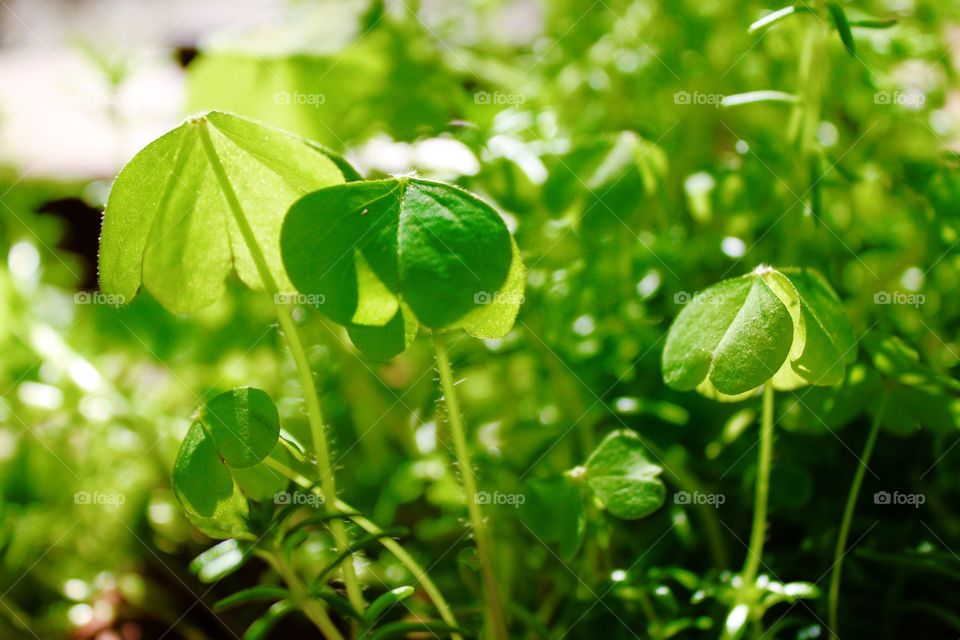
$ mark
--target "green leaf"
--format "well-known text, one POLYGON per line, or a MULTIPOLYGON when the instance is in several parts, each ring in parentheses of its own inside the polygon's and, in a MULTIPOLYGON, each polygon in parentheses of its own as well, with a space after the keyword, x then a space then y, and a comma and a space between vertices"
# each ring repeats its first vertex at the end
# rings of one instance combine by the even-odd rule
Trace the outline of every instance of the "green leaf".
POLYGON ((266 640, 275 626, 279 623, 282 618, 296 611, 297 608, 291 600, 285 599, 271 606, 268 611, 254 621, 248 628, 243 637, 243 640, 266 640))
POLYGON ((769 26, 797 12, 797 6, 791 5, 769 13, 752 23, 748 28, 748 33, 752 33, 769 26))
POLYGON ((524 523, 534 535, 545 543, 557 543, 561 559, 568 560, 573 558, 580 546, 584 536, 586 522, 581 485, 568 475, 558 477, 542 479, 531 479, 524 483, 524 494, 526 498, 521 507, 521 512, 524 523))
POLYGON ((479 292, 475 297, 478 306, 449 328, 461 328, 471 336, 487 339, 500 338, 507 334, 513 326, 524 298, 526 271, 517 245, 511 237, 512 251, 512 260, 506 281, 500 289, 494 292, 479 292))
POLYGON ((852 56, 856 57, 856 48, 851 29, 844 10, 838 3, 832 1, 827 3, 827 8, 830 14, 831 18, 848 53, 852 56))
POLYGON ((695 295, 678 316, 670 329, 663 354, 664 379, 669 386, 681 390, 694 389, 703 383, 721 393, 733 396, 747 392, 761 385, 774 375, 786 359, 793 342, 794 326, 788 309, 768 284, 775 279, 774 270, 763 267, 743 277, 722 281, 695 295))
POLYGON ((889 18, 885 19, 877 18, 872 19, 865 19, 848 21, 849 25, 853 27, 872 29, 886 29, 895 26, 899 21, 895 18, 889 18))
POLYGON ((623 131, 612 134, 597 136, 576 144, 569 152, 553 158, 549 175, 542 188, 543 203, 555 214, 561 214, 580 200, 584 212, 614 219, 617 229, 621 224, 617 218, 642 205, 644 197, 655 193, 662 185, 667 169, 667 156, 661 148, 631 131, 623 131))
POLYGON ((406 305, 401 303, 393 318, 385 326, 365 326, 357 324, 351 324, 347 326, 347 332, 355 346, 367 357, 373 360, 380 361, 388 360, 406 350, 416 337, 418 330, 418 323, 412 312, 406 305))
POLYGON ((903 385, 921 387, 932 392, 946 393, 948 391, 960 391, 960 382, 931 368, 921 362, 919 354, 899 337, 879 332, 870 332, 862 341, 876 369, 889 378, 903 385))
POLYGON ((378 631, 370 636, 371 640, 388 640, 396 638, 409 638, 410 634, 419 633, 432 635, 434 637, 448 637, 454 634, 469 635, 463 630, 438 621, 418 623, 396 622, 384 625, 377 630, 378 631))
POLYGON ((650 514, 664 503, 665 487, 658 477, 663 469, 649 460, 647 451, 637 435, 631 431, 621 430, 609 434, 590 456, 585 465, 587 482, 611 514, 624 519, 637 519, 650 514))
POLYGON ((197 575, 200 581, 208 584, 218 581, 242 567, 250 557, 253 545, 248 542, 235 539, 228 539, 205 551, 194 559, 190 564, 190 570, 197 575))
POLYGON ((173 487, 178 498, 187 509, 202 517, 213 517, 231 498, 234 492, 234 483, 227 468, 222 461, 213 441, 200 424, 195 422, 190 428, 181 444, 174 466, 172 476, 173 487))
POLYGON ((783 272, 794 286, 799 297, 802 317, 803 346, 799 356, 790 360, 793 370, 808 382, 817 385, 832 385, 843 381, 846 367, 856 359, 855 337, 844 307, 838 296, 820 274, 812 270, 784 269, 783 272))
POLYGON ((301 139, 247 119, 218 111, 192 118, 147 146, 122 169, 112 188, 104 215, 99 261, 101 290, 129 302, 142 284, 170 311, 187 313, 210 305, 223 295, 225 280, 234 269, 245 284, 258 290, 262 285, 256 267, 218 182, 200 136, 205 130, 264 255, 270 271, 282 291, 290 288, 280 257, 279 237, 282 220, 290 204, 307 192, 344 182, 338 167, 314 146, 301 139))
POLYGON ((763 102, 778 102, 791 104, 799 102, 797 96, 793 94, 772 90, 762 90, 724 96, 721 102, 721 106, 729 108, 730 107, 763 102))
POLYGON ((314 583, 319 585, 325 577, 345 560, 354 554, 378 543, 381 539, 395 537, 406 533, 405 529, 401 527, 397 527, 375 533, 371 533, 361 536, 356 539, 333 560, 320 570, 314 579, 314 583))
POLYGON ((272 602, 290 597, 290 592, 286 589, 275 587, 259 586, 241 590, 216 602, 213 606, 214 612, 219 612, 227 609, 254 602, 272 602))
POLYGON ((407 305, 419 323, 432 329, 447 328, 476 307, 478 294, 498 291, 507 280, 513 257, 510 234, 500 217, 491 207, 473 195, 451 185, 412 178, 395 178, 385 180, 344 184, 314 192, 293 204, 283 225, 281 242, 284 264, 298 290, 324 301, 317 308, 337 323, 382 326, 395 318, 399 300, 407 305))
POLYGON ((326 587, 322 587, 311 590, 312 595, 328 604, 334 611, 346 618, 351 618, 359 621, 363 621, 363 616, 353 607, 348 598, 333 589, 326 587))
POLYGON ((218 395, 206 403, 203 413, 202 420, 209 432, 219 453, 229 466, 238 469, 250 467, 262 461, 273 451, 279 439, 280 427, 278 410, 267 393, 259 389, 251 387, 239 387, 218 395))
MULTIPOLYGON (((246 468, 229 470, 234 480, 248 498, 258 501, 268 501, 273 499, 277 493, 286 489, 289 483, 288 478, 270 466, 265 461, 246 468)), ((279 442, 268 458, 280 460, 287 467, 292 466, 291 456, 286 448, 279 442)))
POLYGON ((365 623, 369 625, 373 624, 392 607, 413 595, 415 591, 415 587, 407 585, 395 588, 381 595, 369 605, 363 616, 365 623))

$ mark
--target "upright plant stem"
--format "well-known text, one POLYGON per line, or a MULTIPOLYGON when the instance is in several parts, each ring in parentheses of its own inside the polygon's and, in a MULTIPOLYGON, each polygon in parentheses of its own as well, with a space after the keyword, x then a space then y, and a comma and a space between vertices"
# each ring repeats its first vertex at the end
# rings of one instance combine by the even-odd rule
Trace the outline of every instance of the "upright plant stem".
POLYGON ((328 640, 344 640, 343 636, 333 623, 325 609, 319 605, 314 598, 310 596, 308 591, 294 571, 287 562, 282 551, 278 552, 269 556, 274 567, 289 587, 294 600, 304 613, 324 635, 328 640))
POLYGON ((742 574, 743 588, 753 589, 761 561, 766 533, 766 522, 773 443, 773 427, 774 391, 772 383, 768 381, 763 388, 763 402, 758 472, 755 488, 755 500, 750 541, 747 556, 742 574))
POLYGON ((486 626, 488 635, 499 640, 508 640, 507 631, 496 577, 493 569, 492 556, 486 525, 477 498, 478 492, 455 388, 453 375, 443 337, 435 332, 434 341, 438 371, 445 400, 450 428, 477 548, 478 558, 484 585, 486 605, 486 626))
POLYGON ((842 565, 857 500, 864 476, 876 442, 883 414, 889 393, 884 393, 881 399, 860 458, 860 464, 855 472, 846 503, 834 553, 828 600, 828 628, 831 638, 837 640, 839 590, 842 573, 842 565))
MULTIPOLYGON (((387 537, 382 537, 377 540, 403 564, 411 574, 416 582, 422 585, 424 590, 434 603, 442 620, 452 627, 457 627, 458 624, 450 606, 446 601, 437 585, 433 582, 429 575, 401 545, 391 538, 387 537)), ((281 462, 268 457, 265 462, 268 466, 277 471, 303 488, 317 492, 318 490, 310 480, 281 462)), ((368 533, 379 536, 384 533, 382 529, 368 519, 358 515, 351 515, 350 518, 362 529, 368 533)), ((355 513, 356 509, 339 499, 336 504, 339 511, 347 513, 355 513)), ((451 634, 452 640, 463 640, 459 634, 451 634)))
MULTIPOLYGON (((273 301, 278 320, 297 368, 304 396, 316 458, 316 464, 324 500, 330 510, 336 511, 337 493, 321 407, 312 371, 289 308, 278 299, 279 290, 259 243, 251 227, 215 150, 204 119, 198 122, 199 132, 206 154, 237 225, 254 262, 265 290, 273 301)), ((364 608, 363 598, 351 557, 341 564, 350 603, 361 613, 364 608)), ((349 546, 349 539, 343 521, 334 518, 329 524, 338 548, 346 550, 349 546)))

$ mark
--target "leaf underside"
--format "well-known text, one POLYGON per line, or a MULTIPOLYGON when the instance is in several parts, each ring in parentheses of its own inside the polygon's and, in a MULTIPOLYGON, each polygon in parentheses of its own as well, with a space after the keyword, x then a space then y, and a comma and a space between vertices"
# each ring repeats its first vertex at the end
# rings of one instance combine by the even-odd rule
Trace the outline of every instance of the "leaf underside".
POLYGON ((187 121, 148 145, 123 168, 112 187, 104 215, 99 262, 100 288, 129 302, 142 285, 172 312, 188 313, 210 305, 223 295, 226 279, 234 269, 245 284, 258 290, 263 284, 200 140, 200 127, 206 127, 215 151, 264 254, 271 273, 283 292, 291 289, 280 259, 279 235, 284 215, 292 202, 308 192, 344 182, 338 166, 307 141, 244 118, 221 112, 210 112, 187 121))

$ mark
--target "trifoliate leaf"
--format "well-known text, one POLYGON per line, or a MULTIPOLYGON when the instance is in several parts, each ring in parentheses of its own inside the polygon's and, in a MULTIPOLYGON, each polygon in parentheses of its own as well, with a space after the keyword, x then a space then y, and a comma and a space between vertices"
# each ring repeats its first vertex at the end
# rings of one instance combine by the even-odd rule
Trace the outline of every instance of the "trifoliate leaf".
POLYGON ((649 460, 647 451, 638 436, 631 431, 621 430, 609 434, 590 456, 585 465, 587 483, 611 514, 624 519, 636 519, 650 514, 664 503, 665 487, 658 477, 663 469, 649 460))
POLYGON ((194 423, 188 431, 181 445, 173 470, 172 479, 175 492, 182 504, 189 510, 203 517, 213 517, 232 496, 234 491, 234 483, 226 466, 222 461, 212 439, 199 423, 194 423))
POLYGON ((339 168, 313 145, 301 139, 247 119, 221 112, 211 112, 188 120, 141 150, 121 171, 113 185, 104 216, 99 262, 101 290, 129 302, 142 284, 170 311, 187 313, 210 305, 223 294, 225 279, 235 269, 243 282, 254 289, 262 286, 256 267, 211 161, 214 154, 263 254, 270 271, 282 291, 291 288, 280 259, 279 235, 283 218, 290 204, 308 192, 344 182, 339 168))
POLYGON ((252 387, 239 387, 218 395, 206 403, 202 419, 204 425, 208 430, 220 455, 231 467, 239 469, 253 466, 267 457, 277 444, 280 431, 278 410, 267 393, 252 387))
POLYGON ((283 225, 281 241, 284 264, 298 290, 324 302, 317 309, 340 324, 380 326, 395 318, 399 300, 406 304, 420 324, 433 329, 447 328, 476 308, 479 295, 499 291, 509 277, 513 256, 510 234, 501 218, 491 207, 470 193, 449 185, 412 178, 395 178, 385 180, 342 184, 312 193, 293 204, 283 225))
POLYGON ((745 276, 723 281, 695 295, 675 320, 668 335, 663 355, 664 380, 671 387, 682 390, 693 389, 706 382, 722 394, 735 395, 747 392, 761 385, 774 375, 786 359, 793 343, 794 327, 788 310, 771 288, 769 282, 774 281, 773 270, 765 267, 745 276))
POLYGON ((842 382, 846 366, 854 361, 856 357, 854 333, 840 299, 823 277, 813 270, 784 269, 783 272, 794 286, 799 297, 803 331, 803 347, 799 356, 795 357, 791 353, 791 363, 793 370, 811 384, 820 385, 832 385, 842 382))

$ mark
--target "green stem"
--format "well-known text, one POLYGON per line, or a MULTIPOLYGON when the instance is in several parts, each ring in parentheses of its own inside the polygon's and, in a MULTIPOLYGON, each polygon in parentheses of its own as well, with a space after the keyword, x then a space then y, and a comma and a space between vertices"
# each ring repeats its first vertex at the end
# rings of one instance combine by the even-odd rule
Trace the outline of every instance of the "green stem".
POLYGON ((860 464, 855 472, 846 503, 834 553, 828 600, 828 629, 832 639, 837 640, 839 591, 842 572, 842 566, 853 516, 864 476, 877 439, 883 414, 889 393, 884 393, 881 399, 872 423, 867 439, 860 457, 860 464))
MULTIPOLYGON (((434 603, 440 616, 445 623, 456 628, 458 624, 450 606, 446 601, 440 590, 432 580, 429 575, 401 545, 391 538, 385 537, 377 540, 404 565, 417 582, 423 586, 424 590, 434 603)), ((266 464, 305 489, 313 488, 314 484, 308 479, 282 463, 272 458, 266 458, 266 464)), ((361 528, 368 533, 374 535, 381 535, 384 531, 374 523, 366 518, 352 514, 351 519, 361 528)), ((357 509, 341 500, 337 500, 336 507, 339 511, 349 513, 356 513, 357 509)), ((452 640, 463 640, 459 634, 451 634, 452 640)))
POLYGON ((315 599, 310 596, 306 588, 294 571, 289 565, 281 551, 269 555, 271 563, 289 588, 294 600, 304 613, 324 635, 328 640, 344 640, 343 636, 333 623, 324 608, 318 605, 315 599))
POLYGON ((750 541, 747 556, 742 574, 743 589, 753 590, 762 557, 767 525, 766 521, 773 443, 773 427, 774 387, 768 380, 763 389, 763 402, 758 473, 755 488, 755 500, 750 541))
MULTIPOLYGON (((212 143, 205 119, 198 119, 197 124, 200 137, 209 161, 235 221, 254 262, 265 291, 273 301, 278 320, 297 368, 303 392, 316 458, 316 464, 324 500, 331 510, 336 508, 337 492, 319 397, 310 365, 289 308, 279 298, 279 290, 262 250, 229 180, 212 143)), ((364 609, 363 597, 351 558, 342 563, 341 567, 350 602, 361 614, 364 609)), ((343 522, 337 519, 331 522, 331 530, 339 549, 349 548, 349 539, 343 522)))
POLYGON ((486 526, 477 498, 478 494, 476 481, 471 463, 467 441, 459 407, 452 370, 450 364, 446 346, 441 335, 435 332, 434 343, 438 372, 447 409, 447 416, 459 468, 477 548, 478 559, 483 580, 486 604, 486 624, 488 636, 502 640, 508 638, 497 582, 493 567, 491 549, 486 526))

